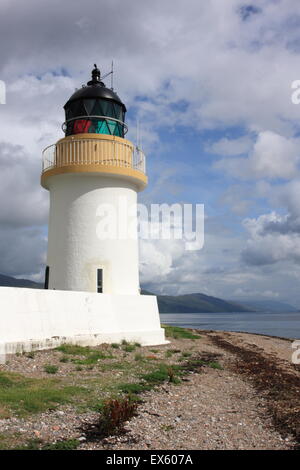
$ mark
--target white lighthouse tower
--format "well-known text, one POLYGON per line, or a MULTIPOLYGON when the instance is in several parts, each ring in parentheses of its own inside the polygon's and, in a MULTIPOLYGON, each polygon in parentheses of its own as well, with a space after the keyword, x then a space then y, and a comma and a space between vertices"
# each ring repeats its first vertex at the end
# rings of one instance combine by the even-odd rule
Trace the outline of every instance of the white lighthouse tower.
POLYGON ((100 71, 95 64, 92 74, 92 80, 73 94, 64 106, 66 119, 64 125, 65 137, 44 150, 41 183, 50 193, 50 207, 47 264, 45 278, 45 289, 86 293, 87 313, 101 317, 101 331, 96 331, 98 327, 92 328, 91 335, 95 333, 103 340, 110 341, 135 339, 143 344, 158 344, 164 342, 164 330, 160 328, 156 297, 140 295, 137 226, 137 193, 146 187, 145 158, 143 153, 124 137, 127 130, 125 122, 126 108, 116 93, 102 83, 100 71))
POLYGON ((44 166, 41 180, 42 186, 50 191, 50 206, 46 287, 51 289, 96 292, 101 293, 135 295, 139 294, 139 280, 137 226, 137 193, 146 187, 147 179, 145 172, 145 155, 135 149, 133 144, 124 137, 126 131, 125 118, 126 108, 116 93, 105 86, 101 80, 99 68, 95 68, 92 72, 92 80, 85 86, 75 92, 65 104, 66 121, 64 125, 66 136, 44 152, 44 166))

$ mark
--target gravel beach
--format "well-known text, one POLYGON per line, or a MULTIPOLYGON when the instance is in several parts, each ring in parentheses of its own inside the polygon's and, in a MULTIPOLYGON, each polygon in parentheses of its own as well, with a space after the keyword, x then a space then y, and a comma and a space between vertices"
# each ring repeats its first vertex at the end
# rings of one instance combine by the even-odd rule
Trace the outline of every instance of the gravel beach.
MULTIPOLYGON (((35 440, 39 445, 72 439, 77 441, 77 450, 158 449, 180 450, 205 449, 294 449, 298 446, 300 435, 300 371, 291 361, 291 340, 244 333, 213 332, 192 330, 202 338, 196 340, 170 337, 170 345, 138 348, 134 352, 126 353, 126 361, 137 362, 137 351, 154 362, 168 355, 167 351, 172 350, 172 361, 184 363, 190 357, 209 355, 215 359, 217 366, 204 366, 185 374, 180 383, 164 382, 141 394, 136 416, 126 422, 122 433, 101 438, 92 437, 84 431, 98 421, 99 412, 90 409, 78 410, 78 404, 71 403, 59 405, 40 413, 30 413, 23 417, 13 412, 6 417, 4 412, 0 421, 0 448, 9 448, 35 440), (259 363, 259 372, 255 369, 259 363)), ((100 370, 96 367, 77 371, 71 362, 61 363, 61 353, 57 351, 40 351, 29 357, 23 355, 10 357, 6 365, 0 366, 0 371, 17 373, 30 378, 43 379, 50 376, 45 371, 45 364, 57 364, 58 370, 54 377, 62 380, 68 378, 68 383, 76 384, 84 377, 86 382, 102 378, 108 381, 113 375, 125 373, 108 367, 100 370)), ((124 352, 116 348, 114 354, 120 362, 124 356, 124 352)), ((100 389, 99 396, 109 395, 107 391, 100 389)), ((111 347, 105 345, 106 352, 111 347)))

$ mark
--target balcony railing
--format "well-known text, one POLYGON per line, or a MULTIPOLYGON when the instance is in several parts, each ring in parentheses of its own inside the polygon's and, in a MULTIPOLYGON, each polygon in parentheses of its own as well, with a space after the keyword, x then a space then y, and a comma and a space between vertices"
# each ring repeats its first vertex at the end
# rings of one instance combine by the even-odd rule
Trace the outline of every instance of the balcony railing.
POLYGON ((63 140, 46 148, 43 152, 43 163, 42 172, 55 168, 73 165, 87 165, 112 166, 128 168, 132 168, 145 174, 146 170, 145 161, 146 159, 144 154, 139 148, 135 147, 127 141, 122 142, 118 140, 103 139, 99 138, 95 139, 75 139, 63 140))

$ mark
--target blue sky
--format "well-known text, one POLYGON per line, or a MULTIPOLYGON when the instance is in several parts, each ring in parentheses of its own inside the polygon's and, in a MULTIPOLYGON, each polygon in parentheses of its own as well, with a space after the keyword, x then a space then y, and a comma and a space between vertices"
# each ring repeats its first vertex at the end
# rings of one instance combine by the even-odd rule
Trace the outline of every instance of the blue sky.
POLYGON ((141 241, 141 283, 154 292, 173 293, 199 292, 231 299, 256 298, 288 301, 297 306, 300 301, 300 208, 299 139, 300 107, 291 102, 292 82, 300 78, 300 6, 293 0, 264 0, 249 2, 234 0, 181 1, 87 0, 84 6, 76 2, 29 0, 25 3, 3 0, 0 6, 0 77, 7 85, 7 104, 0 106, 0 273, 40 280, 43 275, 47 242, 48 195, 39 185, 42 149, 62 137, 63 106, 74 90, 88 80, 92 66, 96 62, 104 73, 109 70, 112 58, 115 65, 114 87, 128 108, 129 138, 135 139, 136 119, 140 121, 142 146, 147 156, 149 187, 140 196, 140 201, 148 204, 182 202, 205 204, 205 244, 202 250, 188 253, 180 241, 141 241))

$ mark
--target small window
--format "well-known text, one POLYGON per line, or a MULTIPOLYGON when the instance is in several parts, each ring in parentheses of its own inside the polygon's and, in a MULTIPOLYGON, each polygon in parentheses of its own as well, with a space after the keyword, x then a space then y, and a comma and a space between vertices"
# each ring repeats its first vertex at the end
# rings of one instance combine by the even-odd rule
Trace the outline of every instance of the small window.
POLYGON ((45 276, 44 289, 48 289, 49 287, 49 266, 46 266, 45 272, 45 276))
POLYGON ((103 269, 97 269, 97 292, 99 293, 103 293, 103 269))

